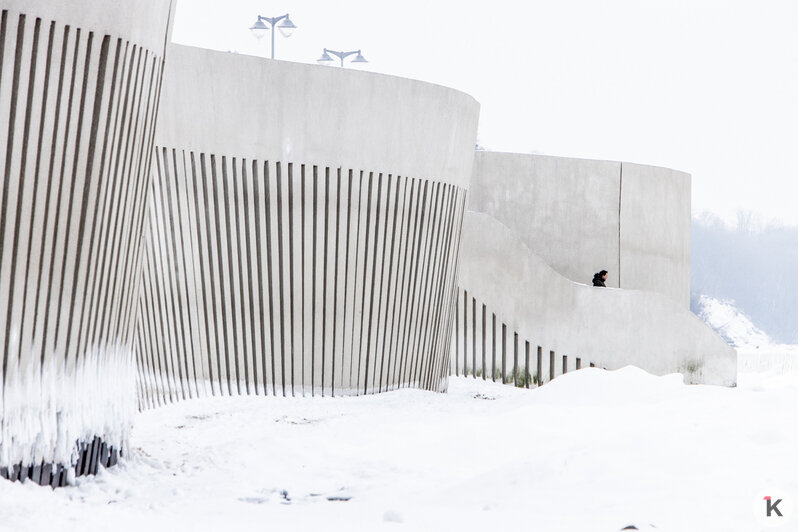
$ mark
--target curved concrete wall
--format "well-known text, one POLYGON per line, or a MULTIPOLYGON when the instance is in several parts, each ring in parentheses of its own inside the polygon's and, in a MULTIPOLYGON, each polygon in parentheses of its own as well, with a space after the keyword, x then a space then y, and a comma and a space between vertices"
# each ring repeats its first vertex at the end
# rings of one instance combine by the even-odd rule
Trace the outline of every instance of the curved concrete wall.
POLYGON ((280 61, 265 61, 258 57, 209 51, 172 44, 162 100, 169 117, 159 124, 156 144, 201 153, 230 154, 240 158, 301 163, 311 162, 321 167, 346 167, 440 181, 468 189, 471 174, 479 105, 471 96, 455 90, 419 81, 377 74, 280 61))
POLYGON ((338 395, 372 393, 409 385, 438 390, 446 386, 458 246, 475 141, 478 106, 471 97, 446 88, 398 78, 172 46, 165 79, 156 153, 137 338, 141 377, 140 397, 143 407, 204 394, 338 395))
POLYGON ((682 372, 688 382, 727 385, 736 383, 736 352, 694 314, 663 295, 644 291, 589 287, 570 281, 556 272, 530 250, 512 230, 488 215, 468 211, 465 218, 460 270, 460 286, 467 291, 465 299, 466 316, 458 312, 464 326, 459 332, 466 342, 458 341, 452 371, 459 371, 462 365, 489 373, 495 366, 481 370, 482 321, 472 316, 480 313, 484 303, 487 316, 496 314, 500 323, 505 323, 511 334, 519 333, 521 342, 543 347, 544 361, 541 374, 533 370, 533 377, 544 382, 554 376, 549 368, 561 371, 561 356, 568 356, 573 369, 577 358, 610 369, 633 364, 655 374, 682 372), (556 352, 556 360, 550 364, 549 351, 556 352))
POLYGON ((690 175, 672 170, 626 163, 478 151, 475 156, 468 210, 489 214, 516 232, 527 246, 560 274, 576 282, 590 284, 593 273, 605 268, 609 273, 607 286, 652 291, 666 295, 685 308, 689 308, 690 175))
POLYGON ((0 27, 0 126, 4 156, 0 160, 3 183, 0 199, 0 338, 2 349, 0 409, 0 476, 56 485, 64 484, 67 475, 94 472, 99 464, 111 465, 125 445, 135 408, 135 364, 132 350, 140 242, 167 32, 173 6, 168 0, 102 2, 85 0, 66 2, 2 0, 0 27))

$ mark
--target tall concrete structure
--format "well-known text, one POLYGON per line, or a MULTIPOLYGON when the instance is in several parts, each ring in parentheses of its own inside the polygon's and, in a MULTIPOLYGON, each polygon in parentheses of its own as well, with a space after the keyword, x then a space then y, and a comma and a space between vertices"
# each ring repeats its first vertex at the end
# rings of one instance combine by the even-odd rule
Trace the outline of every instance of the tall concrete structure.
POLYGON ((133 346, 141 241, 167 34, 173 7, 169 0, 122 0, 110 3, 88 0, 63 3, 38 0, 3 0, 0 4, 0 111, 2 189, 0 196, 0 344, 2 348, 0 372, 0 476, 57 485, 65 483, 67 475, 95 472, 98 464, 113 465, 126 439, 136 409, 133 346))
POLYGON ((733 385, 736 381, 736 352, 689 310, 690 177, 682 172, 628 163, 595 161, 546 156, 477 152, 464 230, 451 371, 456 374, 476 374, 491 378, 519 372, 540 384, 564 372, 591 364, 610 369, 632 364, 656 374, 681 372, 688 382, 733 385), (593 273, 604 268, 610 271, 608 286, 624 290, 598 289, 588 286, 593 273))
POLYGON ((409 386, 441 391, 446 385, 459 238, 472 162, 479 105, 469 96, 447 88, 382 75, 274 61, 172 45, 165 76, 152 185, 136 346, 142 375, 139 394, 144 406, 205 394, 346 395, 371 393, 409 386))
POLYGON ((685 308, 689 308, 690 286, 690 232, 691 212, 690 175, 673 170, 622 162, 612 162, 547 156, 477 151, 468 210, 489 214, 518 234, 522 241, 556 271, 574 282, 590 284, 593 273, 605 269, 609 271, 608 286, 661 293, 685 308))
POLYGON ((468 211, 464 223, 456 323, 451 368, 453 373, 491 377, 527 372, 534 383, 544 383, 565 372, 590 365, 610 369, 633 365, 655 374, 683 373, 686 382, 730 386, 736 384, 736 352, 699 318, 667 297, 655 292, 591 287, 566 279, 530 250, 515 232, 488 215, 468 211))
POLYGON ((166 44, 175 7, 172 0, 68 1, 0 0, 0 173, 0 477, 57 486, 115 463, 125 450, 136 409, 207 395, 264 394, 291 396, 360 395, 407 387, 446 391, 448 372, 517 373, 521 364, 541 382, 584 361, 610 368, 632 363, 654 372, 683 371, 693 382, 733 383, 733 352, 686 310, 689 286, 689 175, 630 164, 486 153, 474 153, 479 106, 470 96, 444 87, 382 75, 275 61, 166 44), (577 284, 602 267, 616 272, 615 286, 632 290, 597 290, 577 284))
POLYGON ((2 358, 0 392, 0 476, 56 486, 115 462, 125 449, 137 407, 206 394, 339 395, 373 393, 407 385, 440 391, 446 384, 460 233, 473 157, 479 104, 461 92, 411 80, 176 47, 166 47, 173 6, 169 1, 118 2, 108 5, 80 0, 57 6, 39 1, 4 1, 0 26, 0 128, 3 132, 3 186, 0 195, 0 282, 2 358))

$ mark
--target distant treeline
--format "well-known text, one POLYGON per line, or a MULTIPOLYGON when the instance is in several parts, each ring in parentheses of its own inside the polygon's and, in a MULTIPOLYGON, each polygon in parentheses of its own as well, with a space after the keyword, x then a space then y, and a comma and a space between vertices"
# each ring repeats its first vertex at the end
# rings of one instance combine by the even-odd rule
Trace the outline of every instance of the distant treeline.
POLYGON ((711 215, 702 215, 693 219, 691 250, 691 287, 693 295, 691 305, 695 312, 698 294, 706 294, 722 300, 733 300, 736 307, 746 314, 756 326, 781 343, 798 343, 798 227, 790 227, 756 224, 751 214, 740 213, 736 227, 730 227, 711 215))

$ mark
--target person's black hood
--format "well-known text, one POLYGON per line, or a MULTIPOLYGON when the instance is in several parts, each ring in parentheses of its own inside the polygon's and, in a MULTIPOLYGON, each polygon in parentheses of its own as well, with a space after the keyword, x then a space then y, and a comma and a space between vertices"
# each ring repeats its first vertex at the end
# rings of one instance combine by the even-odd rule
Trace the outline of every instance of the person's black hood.
POLYGON ((602 270, 599 272, 594 274, 593 280, 592 282, 593 286, 604 287, 606 286, 603 277, 605 275, 608 273, 606 270, 602 270))

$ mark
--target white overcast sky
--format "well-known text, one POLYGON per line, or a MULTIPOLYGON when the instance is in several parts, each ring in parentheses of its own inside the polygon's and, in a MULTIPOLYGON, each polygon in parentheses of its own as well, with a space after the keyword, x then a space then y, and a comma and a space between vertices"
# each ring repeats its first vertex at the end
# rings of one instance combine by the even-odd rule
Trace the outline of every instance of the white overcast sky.
POLYGON ((288 13, 298 29, 289 39, 276 35, 276 59, 314 63, 325 47, 337 50, 361 49, 368 62, 359 69, 424 80, 456 88, 473 95, 482 104, 478 142, 489 149, 636 162, 676 168, 693 174, 693 213, 711 211, 731 222, 738 210, 752 211, 762 219, 798 224, 798 0, 495 0, 491 2, 416 0, 390 1, 326 1, 178 0, 173 42, 268 57, 269 36, 258 42, 248 30, 258 15, 276 16, 288 13))

